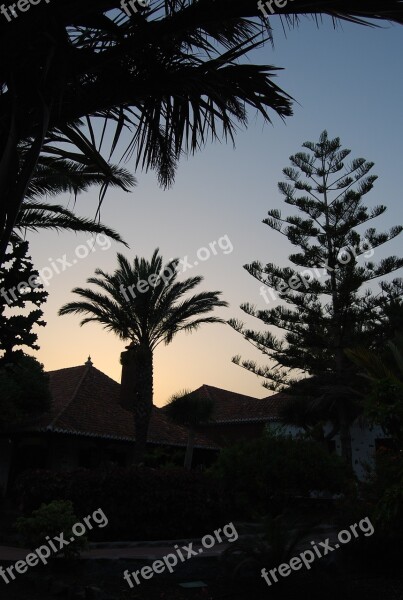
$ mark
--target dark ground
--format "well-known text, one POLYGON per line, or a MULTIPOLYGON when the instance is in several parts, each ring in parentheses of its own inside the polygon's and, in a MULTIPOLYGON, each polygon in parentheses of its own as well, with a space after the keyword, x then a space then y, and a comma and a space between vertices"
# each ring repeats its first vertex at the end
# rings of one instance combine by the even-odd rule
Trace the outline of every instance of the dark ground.
POLYGON ((210 578, 207 573, 203 581, 205 587, 186 589, 179 585, 187 580, 180 580, 174 576, 158 576, 131 589, 122 577, 123 568, 120 561, 91 561, 76 561, 67 563, 60 561, 59 564, 19 576, 19 579, 7 585, 0 583, 0 598, 6 600, 248 600, 278 600, 282 599, 315 600, 403 600, 403 571, 401 578, 388 578, 365 576, 344 578, 319 571, 307 574, 293 573, 293 578, 284 580, 269 588, 265 583, 254 578, 242 581, 237 581, 227 575, 210 578))

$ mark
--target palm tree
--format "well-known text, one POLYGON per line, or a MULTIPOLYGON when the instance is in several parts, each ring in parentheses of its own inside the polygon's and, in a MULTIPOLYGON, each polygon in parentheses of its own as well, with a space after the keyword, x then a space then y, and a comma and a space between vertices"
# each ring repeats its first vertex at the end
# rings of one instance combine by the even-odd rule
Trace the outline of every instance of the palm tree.
MULTIPOLYGON (((156 169, 163 185, 173 182, 176 164, 183 153, 192 153, 203 147, 208 139, 234 139, 236 123, 246 124, 246 107, 253 107, 269 121, 269 109, 283 117, 291 114, 291 98, 272 82, 276 69, 270 66, 238 64, 238 60, 272 37, 269 20, 266 27, 256 0, 152 0, 150 6, 128 16, 119 0, 60 0, 56 3, 43 3, 26 15, 14 17, 7 13, 8 0, 2 5, 6 13, 0 20, 0 197, 4 199, 0 207, 0 264, 39 156, 45 153, 67 157, 66 142, 74 146, 74 155, 94 156, 102 163, 102 145, 108 125, 115 127, 110 151, 115 151, 125 129, 131 136, 126 155, 135 157, 134 166, 156 169), (29 150, 24 160, 18 155, 20 141, 26 142, 29 150), (79 131, 79 123, 87 125, 88 136, 79 131), (104 120, 106 126, 98 128, 98 120, 104 120), (99 132, 99 144, 94 132, 99 132)), ((298 24, 301 17, 309 15, 319 21, 324 14, 361 24, 373 19, 403 22, 403 6, 400 0, 377 0, 363 6, 362 0, 325 2, 296 0, 275 11, 290 26, 298 24)))
POLYGON ((383 354, 364 347, 345 350, 347 355, 362 371, 361 375, 370 383, 370 389, 362 393, 365 413, 371 423, 381 425, 384 431, 396 441, 400 449, 403 445, 403 334, 396 334, 394 340, 387 343, 383 354))
POLYGON ((214 404, 210 398, 203 398, 189 390, 185 390, 180 393, 175 394, 170 398, 167 404, 164 408, 165 413, 173 420, 179 424, 188 428, 188 440, 184 463, 184 467, 189 470, 191 469, 196 431, 197 427, 204 423, 211 421, 214 410, 214 404))
POLYGON ((205 323, 224 323, 224 320, 210 314, 214 308, 227 306, 227 302, 219 299, 221 292, 201 292, 185 297, 190 292, 204 279, 198 275, 182 281, 177 282, 179 259, 173 259, 164 266, 162 257, 156 248, 150 261, 136 256, 132 264, 121 254, 117 255, 118 267, 113 274, 106 273, 101 269, 95 269, 96 277, 88 278, 87 283, 95 285, 98 289, 74 287, 73 292, 79 296, 80 300, 65 304, 59 311, 59 315, 74 314, 87 315, 81 320, 81 325, 91 322, 101 323, 105 329, 114 333, 122 340, 130 342, 125 351, 121 353, 122 371, 122 404, 130 407, 134 412, 136 438, 135 459, 137 463, 142 461, 147 440, 147 434, 153 403, 153 351, 162 342, 168 345, 179 331, 192 332, 205 323), (130 394, 131 400, 128 404, 127 394, 130 394))

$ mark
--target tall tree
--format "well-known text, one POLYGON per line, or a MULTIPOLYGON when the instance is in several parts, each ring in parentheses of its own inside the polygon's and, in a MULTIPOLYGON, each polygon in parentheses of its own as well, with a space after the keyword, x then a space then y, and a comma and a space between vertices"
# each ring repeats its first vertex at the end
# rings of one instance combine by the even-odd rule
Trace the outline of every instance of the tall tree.
POLYGON ((126 351, 121 354, 122 366, 122 389, 124 394, 129 393, 132 399, 127 404, 127 398, 121 398, 134 412, 136 436, 136 462, 141 462, 144 454, 153 403, 153 351, 161 343, 169 344, 179 331, 192 332, 205 323, 223 323, 223 320, 210 314, 215 308, 228 306, 226 302, 220 299, 221 292, 200 292, 186 297, 204 279, 199 276, 178 281, 180 259, 173 259, 163 266, 163 259, 156 249, 150 260, 136 256, 132 264, 122 255, 118 253, 118 267, 113 274, 109 274, 100 269, 95 270, 97 277, 90 277, 87 282, 96 286, 95 290, 88 288, 74 288, 73 292, 79 296, 80 300, 65 304, 59 311, 60 315, 75 314, 88 315, 81 321, 81 325, 91 322, 101 323, 105 329, 114 333, 122 340, 130 342, 126 351))
MULTIPOLYGON (((269 108, 283 117, 291 114, 289 97, 272 82, 274 67, 236 63, 257 46, 257 35, 271 30, 262 26, 262 13, 256 0, 153 0, 145 9, 138 2, 133 10, 119 0, 59 0, 34 6, 28 12, 16 11, 14 1, 4 0, 0 22, 0 196, 4 200, 0 207, 0 264, 27 189, 41 153, 63 156, 93 156, 102 168, 107 166, 101 151, 105 130, 101 125, 98 143, 94 132, 100 130, 92 122, 101 119, 115 127, 111 151, 115 150, 125 127, 132 132, 127 155, 135 154, 135 165, 156 169, 163 185, 172 182, 176 164, 182 154, 199 150, 209 139, 234 138, 235 122, 246 123, 246 107, 256 108, 267 120, 269 108), (26 142, 30 149, 23 159, 18 151, 21 142, 26 142), (88 135, 83 135, 78 126, 79 122, 88 124, 88 135), (66 150, 64 142, 72 144, 73 150, 66 150)), ((275 10, 292 27, 305 13, 317 19, 323 14, 357 23, 368 23, 366 19, 383 19, 403 23, 403 6, 399 0, 375 1, 363 8, 361 1, 309 2, 294 0, 275 10)))
POLYGON ((335 419, 340 433, 343 458, 351 464, 350 424, 356 413, 353 401, 356 367, 347 357, 345 350, 362 344, 372 348, 379 336, 379 321, 387 305, 403 295, 403 281, 398 278, 388 282, 380 281, 380 294, 370 290, 361 291, 364 286, 403 267, 403 259, 393 256, 382 259, 377 263, 362 258, 371 258, 377 248, 400 234, 403 228, 395 225, 388 233, 378 233, 371 227, 362 234, 356 229, 385 213, 386 207, 381 205, 370 209, 363 204, 363 197, 372 190, 376 176, 369 174, 374 165, 362 158, 345 162, 351 150, 342 149, 339 138, 329 139, 325 130, 317 143, 307 142, 302 146, 307 150, 290 157, 291 165, 283 170, 287 181, 279 183, 279 190, 287 204, 298 209, 298 215, 283 217, 280 210, 272 209, 264 221, 272 230, 283 235, 301 251, 288 256, 294 267, 281 268, 272 263, 264 265, 256 261, 244 267, 254 278, 266 285, 260 289, 268 304, 283 300, 276 306, 260 311, 249 303, 240 306, 245 313, 283 331, 282 338, 269 331, 262 333, 248 329, 238 320, 231 320, 229 324, 273 362, 262 369, 253 361, 241 361, 239 355, 232 360, 263 378, 265 387, 271 390, 288 390, 309 398, 311 405, 325 404, 330 419, 335 419), (269 288, 275 291, 270 297, 269 288))

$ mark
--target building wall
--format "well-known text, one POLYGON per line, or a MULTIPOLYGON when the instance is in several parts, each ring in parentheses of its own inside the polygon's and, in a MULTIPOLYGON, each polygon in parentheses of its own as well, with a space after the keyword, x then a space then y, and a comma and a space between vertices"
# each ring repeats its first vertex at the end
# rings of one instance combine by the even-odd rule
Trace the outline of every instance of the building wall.
MULTIPOLYGON (((375 462, 376 440, 387 437, 384 433, 381 427, 377 426, 371 429, 367 427, 363 427, 356 423, 350 429, 352 446, 352 458, 354 471, 360 480, 364 480, 369 472, 373 470, 375 466, 375 462)), ((341 453, 340 437, 336 435, 336 449, 339 454, 341 453)))
MULTIPOLYGON (((304 429, 289 425, 282 425, 281 423, 272 421, 266 424, 262 423, 233 423, 227 424, 221 423, 202 425, 198 430, 222 447, 225 447, 243 440, 250 440, 260 436, 266 428, 273 431, 280 430, 283 435, 289 435, 295 437, 304 433, 304 429)), ((371 428, 356 421, 351 428, 352 456, 353 469, 359 479, 363 481, 375 466, 375 461, 376 441, 387 437, 381 428, 377 426, 371 428)), ((341 456, 341 451, 340 436, 336 434, 329 442, 329 448, 334 449, 341 456)), ((325 434, 330 431, 331 426, 329 423, 325 428, 325 434)))
POLYGON ((198 432, 203 434, 221 447, 225 447, 244 440, 251 440, 261 436, 265 428, 265 423, 261 422, 259 423, 214 423, 203 425, 198 427, 198 432))
MULTIPOLYGON (((375 465, 376 440, 387 438, 381 427, 377 426, 370 428, 357 422, 352 425, 350 430, 352 447, 352 462, 354 471, 360 480, 364 480, 375 465)), ((286 435, 290 435, 294 437, 303 433, 303 429, 293 426, 289 426, 283 425, 281 431, 286 435)), ((336 452, 341 456, 341 448, 340 437, 338 434, 332 438, 334 443, 336 452)), ((266 426, 270 429, 275 429, 279 427, 279 423, 270 423, 266 426)), ((331 426, 329 423, 325 428, 325 434, 330 431, 331 426)))
POLYGON ((52 470, 70 470, 76 468, 78 465, 78 450, 80 445, 80 441, 77 437, 57 436, 53 435, 50 443, 49 452, 49 468, 52 470))

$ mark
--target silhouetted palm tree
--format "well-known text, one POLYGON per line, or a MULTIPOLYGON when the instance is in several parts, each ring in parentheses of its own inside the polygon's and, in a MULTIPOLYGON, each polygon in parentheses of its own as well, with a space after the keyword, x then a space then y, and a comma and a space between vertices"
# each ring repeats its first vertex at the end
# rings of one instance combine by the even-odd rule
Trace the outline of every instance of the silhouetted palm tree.
POLYGON ((187 296, 204 278, 198 276, 189 278, 183 281, 177 281, 179 259, 173 259, 164 266, 157 248, 150 261, 136 256, 132 264, 122 254, 118 254, 118 267, 113 274, 109 274, 100 269, 96 269, 95 274, 99 277, 90 277, 87 282, 96 286, 99 290, 88 288, 74 288, 73 292, 80 296, 80 300, 68 303, 60 309, 59 315, 82 314, 87 316, 81 321, 81 325, 91 322, 101 323, 105 329, 114 333, 122 340, 131 342, 121 356, 122 366, 122 401, 127 405, 126 393, 130 393, 132 398, 131 407, 134 411, 136 438, 136 462, 141 462, 144 453, 153 403, 153 351, 162 342, 168 345, 179 331, 192 332, 204 323, 224 323, 223 319, 209 315, 214 308, 227 306, 226 302, 219 299, 221 292, 202 292, 187 296))
POLYGON ((363 403, 366 415, 372 423, 381 425, 384 431, 396 441, 400 450, 403 445, 403 334, 397 333, 393 340, 388 342, 383 352, 376 352, 368 348, 362 347, 345 350, 347 355, 362 371, 361 375, 369 382, 370 388, 361 393, 364 397, 363 403))
POLYGON ((191 469, 195 440, 196 430, 198 426, 211 420, 214 412, 214 404, 210 398, 204 398, 189 390, 185 390, 178 394, 174 394, 169 400, 167 404, 164 408, 165 413, 174 421, 181 425, 184 425, 188 430, 188 440, 184 464, 185 469, 191 469))
MULTIPOLYGON (((246 107, 256 108, 267 121, 269 109, 284 117, 291 114, 290 97, 271 82, 276 68, 269 66, 238 64, 238 60, 254 49, 262 41, 270 38, 270 21, 267 30, 256 0, 151 0, 150 7, 142 8, 138 3, 128 16, 118 0, 59 0, 54 3, 42 3, 27 14, 2 16, 0 23, 0 195, 4 200, 0 206, 0 264, 39 156, 49 151, 67 157, 63 142, 73 144, 75 154, 92 155, 102 161, 101 143, 96 142, 95 132, 100 132, 100 142, 104 140, 105 128, 93 124, 98 118, 115 127, 111 151, 117 148, 123 130, 130 131, 131 138, 127 151, 128 156, 135 155, 135 166, 156 169, 163 185, 172 182, 176 165, 182 153, 192 153, 204 146, 208 139, 234 138, 236 122, 246 123, 246 107), (29 143, 29 152, 25 160, 18 155, 20 141, 29 143), (79 123, 88 125, 88 137, 78 130, 79 123)), ((398 0, 379 0, 363 4, 362 0, 306 1, 294 0, 275 10, 290 27, 298 23, 301 16, 310 15, 319 22, 322 14, 362 24, 366 19, 381 19, 403 23, 403 4, 398 0)), ((10 1, 3 2, 6 11, 10 1)))

